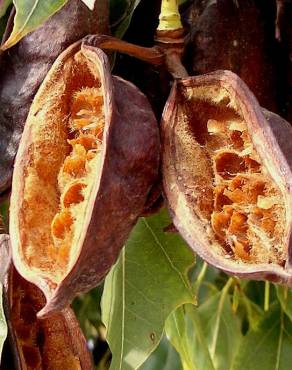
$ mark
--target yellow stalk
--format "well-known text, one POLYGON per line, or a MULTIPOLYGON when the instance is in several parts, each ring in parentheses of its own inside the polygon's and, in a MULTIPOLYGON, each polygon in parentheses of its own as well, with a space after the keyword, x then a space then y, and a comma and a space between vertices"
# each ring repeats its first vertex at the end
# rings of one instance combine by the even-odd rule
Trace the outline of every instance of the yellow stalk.
POLYGON ((178 0, 162 0, 161 11, 159 18, 159 22, 158 31, 170 31, 180 29, 182 28, 182 26, 180 14, 178 8, 178 0))

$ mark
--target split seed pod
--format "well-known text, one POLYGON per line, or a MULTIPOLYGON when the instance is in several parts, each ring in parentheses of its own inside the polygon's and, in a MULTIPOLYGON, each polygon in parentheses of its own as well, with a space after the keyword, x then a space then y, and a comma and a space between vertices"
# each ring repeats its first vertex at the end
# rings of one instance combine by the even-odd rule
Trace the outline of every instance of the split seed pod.
MULTIPOLYGON (((21 41, 1 55, 0 64, 0 156, 0 193, 10 187, 14 160, 23 129, 31 103, 40 85, 57 57, 70 45, 90 33, 108 33, 108 0, 96 0, 93 12, 81 0, 69 0, 63 8, 51 17, 38 29, 24 37, 21 41)), ((12 13, 3 42, 7 39, 11 31, 14 13, 12 13)))
POLYGON ((34 285, 28 282, 21 277, 13 267, 9 273, 8 294, 8 307, 6 307, 7 318, 9 319, 10 339, 12 349, 14 354, 17 369, 36 370, 46 369, 49 370, 93 370, 93 366, 90 354, 87 348, 87 345, 78 322, 73 312, 69 307, 60 312, 54 314, 50 317, 45 319, 38 319, 36 314, 45 305, 45 298, 39 289, 34 285))
POLYGON ((291 222, 292 206, 292 158, 291 153, 292 129, 288 123, 275 114, 262 110, 255 98, 242 80, 230 71, 218 71, 205 75, 178 80, 174 85, 163 115, 162 131, 163 135, 163 181, 165 194, 174 224, 191 248, 210 264, 229 273, 248 278, 263 279, 290 284, 292 280, 291 266, 292 262, 291 222))
POLYGON ((9 245, 9 239, 8 235, 0 235, 1 277, 1 281, 4 281, 4 307, 6 319, 9 330, 8 338, 14 359, 14 368, 18 370, 46 370, 60 370, 64 369, 73 370, 92 370, 93 366, 86 342, 77 320, 72 310, 68 308, 59 313, 54 314, 52 317, 41 320, 37 319, 36 314, 45 305, 45 298, 41 291, 34 285, 23 279, 17 272, 10 262, 9 245), (5 273, 5 278, 1 274, 5 273))
POLYGON ((159 152, 159 136, 157 123, 146 97, 131 83, 111 75, 106 55, 100 49, 77 42, 61 54, 44 80, 32 104, 21 141, 14 169, 10 214, 10 228, 13 260, 17 269, 22 276, 39 287, 45 294, 47 302, 40 314, 42 316, 65 307, 77 293, 87 291, 101 281, 115 261, 129 233, 143 209, 150 189, 158 174, 159 152))

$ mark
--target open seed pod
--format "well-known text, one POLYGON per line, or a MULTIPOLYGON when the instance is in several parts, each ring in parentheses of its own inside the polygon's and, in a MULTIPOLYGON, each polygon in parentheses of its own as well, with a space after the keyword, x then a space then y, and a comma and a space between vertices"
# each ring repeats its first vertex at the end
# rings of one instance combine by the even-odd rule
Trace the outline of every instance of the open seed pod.
MULTIPOLYGON (((81 0, 69 0, 62 9, 49 18, 43 25, 27 35, 17 44, 3 53, 0 57, 0 153, 0 193, 11 186, 13 164, 23 129, 31 103, 40 85, 57 57, 70 45, 90 33, 108 33, 108 0, 102 0, 96 1, 92 12, 81 0)), ((2 44, 6 41, 12 29, 14 12, 12 12, 2 44)))
POLYGON ((8 288, 9 306, 5 308, 8 313, 11 345, 14 352, 16 367, 20 369, 34 370, 38 369, 57 370, 92 370, 93 366, 90 354, 87 348, 86 342, 73 311, 69 307, 45 319, 37 319, 36 313, 45 305, 45 298, 39 289, 34 285, 28 282, 21 277, 13 267, 10 272, 8 288))
POLYGON ((291 267, 291 229, 292 199, 291 195, 292 177, 292 158, 291 153, 292 129, 288 123, 275 114, 262 110, 255 98, 241 79, 230 71, 218 71, 210 74, 178 80, 174 85, 163 114, 162 130, 163 142, 163 175, 164 191, 174 224, 189 245, 208 263, 229 273, 248 278, 263 279, 290 284, 292 280, 291 267))
POLYGON ((10 363, 10 367, 19 370, 46 370, 44 369, 61 370, 65 369, 72 370, 92 370, 93 366, 86 342, 73 311, 69 307, 49 318, 41 320, 37 319, 36 314, 45 304, 45 298, 41 291, 34 285, 28 282, 21 277, 10 263, 9 242, 9 235, 0 235, 1 278, 1 282, 4 281, 4 306, 6 319, 9 330, 9 340, 14 359, 14 367, 10 363))
POLYGON ((96 285, 101 281, 115 261, 129 233, 143 209, 150 188, 157 178, 159 158, 159 136, 157 123, 146 97, 130 83, 111 75, 106 55, 100 49, 90 46, 83 46, 78 42, 66 50, 55 62, 36 95, 30 110, 16 159, 13 178, 10 214, 10 228, 13 260, 17 269, 22 276, 39 287, 45 294, 47 302, 39 316, 48 314, 67 305, 77 293, 85 291, 96 285))

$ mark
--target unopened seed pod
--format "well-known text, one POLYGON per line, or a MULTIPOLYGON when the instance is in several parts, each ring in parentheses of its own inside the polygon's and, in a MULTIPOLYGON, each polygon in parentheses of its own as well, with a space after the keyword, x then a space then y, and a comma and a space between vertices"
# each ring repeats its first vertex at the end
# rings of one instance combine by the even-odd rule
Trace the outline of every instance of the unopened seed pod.
POLYGON ((159 158, 159 136, 157 123, 146 97, 131 83, 111 75, 106 55, 100 49, 77 42, 61 54, 52 67, 41 86, 31 106, 14 167, 10 214, 10 228, 13 260, 17 269, 22 276, 39 287, 45 294, 47 302, 40 315, 44 315, 60 309, 67 305, 77 293, 90 289, 101 281, 115 261, 130 231, 143 210, 150 188, 157 178, 159 158))
POLYGON ((277 50, 274 35, 276 11, 275 2, 271 0, 262 1, 254 0, 217 0, 219 1, 195 2, 191 6, 194 13, 202 13, 192 21, 189 41, 187 47, 187 60, 192 75, 206 74, 220 69, 231 70, 242 78, 249 87, 259 101, 261 105, 268 109, 273 110, 277 108, 277 76, 275 55, 277 50))
POLYGON ((288 123, 275 114, 263 110, 244 82, 230 71, 218 71, 210 74, 178 80, 174 85, 164 111, 162 124, 163 148, 163 179, 164 191, 174 224, 191 248, 210 264, 231 274, 254 279, 265 279, 277 282, 291 284, 292 278, 291 266, 292 260, 291 224, 292 205, 292 158, 291 153, 292 129, 288 123))
MULTIPOLYGON (((27 35, 17 44, 0 55, 0 170, 0 193, 10 187, 14 160, 23 129, 32 100, 39 87, 58 55, 70 45, 90 33, 108 33, 108 0, 96 0, 93 12, 81 0, 69 0, 63 8, 47 20, 41 27, 27 35)), ((3 44, 10 34, 13 22, 13 14, 12 14, 4 37, 3 44)))

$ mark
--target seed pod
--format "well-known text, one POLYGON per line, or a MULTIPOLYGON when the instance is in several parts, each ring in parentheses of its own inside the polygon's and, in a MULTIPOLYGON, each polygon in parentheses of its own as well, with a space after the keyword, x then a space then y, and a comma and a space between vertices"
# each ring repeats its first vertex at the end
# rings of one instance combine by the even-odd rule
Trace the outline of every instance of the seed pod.
POLYGON ((248 278, 262 279, 291 284, 291 253, 292 161, 290 144, 292 139, 292 129, 288 123, 275 114, 262 110, 255 98, 242 80, 230 71, 218 71, 202 76, 186 78, 175 83, 164 111, 162 127, 163 143, 163 181, 165 194, 174 224, 193 250, 210 264, 229 273, 248 278))
POLYGON ((193 21, 189 42, 187 46, 187 61, 192 75, 204 74, 221 69, 231 70, 242 78, 249 87, 259 101, 261 105, 270 110, 276 111, 277 105, 277 98, 276 93, 279 89, 276 79, 276 62, 279 57, 277 53, 274 26, 276 13, 275 0, 269 0, 264 1, 259 0, 217 0, 219 1, 195 2, 192 7, 196 17, 193 21), (196 14, 201 12, 200 16, 196 14))
POLYGON ((86 342, 73 311, 69 307, 45 319, 37 319, 36 313, 45 305, 45 298, 39 289, 34 285, 26 281, 19 275, 15 269, 11 269, 9 279, 8 289, 9 305, 6 309, 7 317, 9 319, 10 339, 11 346, 14 353, 15 362, 18 369, 51 370, 89 370, 93 369, 92 360, 87 348, 86 342))
MULTIPOLYGON (((41 27, 25 37, 15 46, 3 53, 0 63, 0 139, 0 193, 9 187, 11 182, 13 163, 30 106, 36 92, 58 55, 70 45, 90 33, 108 33, 108 1, 102 0, 96 1, 94 10, 90 11, 81 0, 69 0, 67 4, 41 27)), ((8 37, 13 19, 11 18, 7 28, 6 37, 8 37)))
POLYGON ((16 268, 23 277, 35 284, 44 292, 47 302, 40 315, 48 314, 67 305, 77 293, 88 290, 101 281, 116 259, 132 227, 143 210, 149 190, 157 178, 159 157, 159 136, 157 123, 146 97, 132 84, 110 74, 110 70, 106 56, 99 48, 83 45, 79 42, 70 47, 57 59, 40 88, 32 104, 21 141, 14 169, 10 214, 10 228, 13 258, 16 268))
POLYGON ((277 0, 277 9, 278 7, 276 26, 276 35, 282 49, 282 53, 283 57, 280 64, 281 71, 283 79, 282 83, 284 86, 284 90, 281 96, 282 104, 283 106, 284 116, 291 124, 292 120, 292 21, 291 23, 292 15, 292 4, 291 0, 277 0))
MULTIPOLYGON (((34 285, 28 282, 21 277, 10 263, 9 242, 9 235, 0 235, 0 254, 2 263, 1 270, 1 282, 4 282, 4 304, 5 314, 9 330, 9 340, 14 359, 15 368, 19 370, 40 369, 47 370, 52 369, 57 370, 62 369, 75 370, 79 369, 89 370, 93 369, 90 355, 87 348, 86 342, 73 311, 69 307, 63 311, 54 315, 50 319, 38 320, 36 316, 37 311, 45 305, 45 298, 39 289, 34 285), (5 273, 5 278, 3 279, 3 273, 5 273), (10 266, 9 270, 6 268, 10 266)), ((10 362, 10 369, 12 365, 10 362)))

